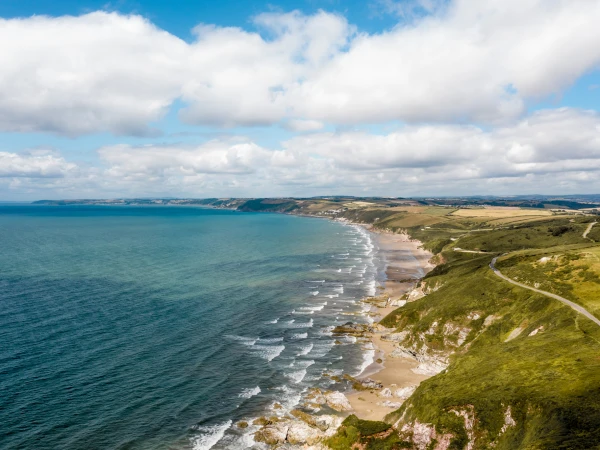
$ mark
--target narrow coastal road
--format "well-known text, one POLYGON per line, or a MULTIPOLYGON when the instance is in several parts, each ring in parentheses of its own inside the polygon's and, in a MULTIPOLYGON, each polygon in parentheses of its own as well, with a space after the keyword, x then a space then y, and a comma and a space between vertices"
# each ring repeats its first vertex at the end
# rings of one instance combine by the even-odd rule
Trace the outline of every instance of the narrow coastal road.
POLYGON ((494 257, 490 263, 490 267, 497 276, 508 282, 518 286, 535 292, 557 300, 565 304, 570 307, 577 312, 583 315, 591 320, 599 326, 600 326, 600 319, 597 318, 581 306, 563 297, 538 289, 529 286, 518 282, 502 274, 495 266, 496 261, 498 257, 494 257))
POLYGON ((587 236, 591 230, 593 226, 597 224, 597 222, 593 222, 591 223, 590 223, 584 232, 582 236, 583 238, 587 238, 587 236))

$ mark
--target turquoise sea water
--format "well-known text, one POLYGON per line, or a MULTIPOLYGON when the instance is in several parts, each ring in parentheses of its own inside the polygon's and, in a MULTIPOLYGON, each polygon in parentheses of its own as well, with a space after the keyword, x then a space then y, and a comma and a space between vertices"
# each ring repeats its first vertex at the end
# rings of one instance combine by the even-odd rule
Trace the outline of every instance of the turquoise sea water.
POLYGON ((292 409, 309 386, 328 384, 321 376, 324 370, 358 373, 373 355, 353 342, 335 346, 330 327, 356 318, 347 315, 361 309, 356 299, 374 292, 376 276, 382 270, 369 235, 358 228, 324 220, 273 214, 257 214, 183 207, 132 207, 78 206, 60 207, 0 205, 0 449, 193 449, 247 448, 253 444, 249 433, 231 425, 238 420, 271 413, 275 402, 292 409))

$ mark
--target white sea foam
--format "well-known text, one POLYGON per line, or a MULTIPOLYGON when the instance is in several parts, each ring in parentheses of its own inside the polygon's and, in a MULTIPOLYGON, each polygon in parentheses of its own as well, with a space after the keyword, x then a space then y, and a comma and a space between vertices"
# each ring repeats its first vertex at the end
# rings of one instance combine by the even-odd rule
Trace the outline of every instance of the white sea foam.
POLYGON ((311 351, 313 348, 314 343, 309 343, 309 344, 303 347, 297 355, 297 356, 301 356, 308 355, 311 351))
POLYGON ((259 394, 261 391, 260 387, 256 386, 257 387, 253 388, 244 389, 238 396, 242 398, 248 399, 259 394))
POLYGON ((315 362, 315 361, 311 359, 301 359, 299 360, 295 360, 291 365, 291 367, 298 368, 302 368, 306 369, 316 363, 315 362))
POLYGON ((373 349, 365 349, 363 355, 363 361, 359 367, 355 375, 353 376, 358 376, 369 366, 374 362, 375 356, 375 350, 373 349))
POLYGON ((306 339, 308 336, 308 334, 306 333, 299 333, 291 336, 291 339, 306 339))
POLYGON ((339 296, 339 294, 329 294, 331 295, 326 295, 326 297, 331 298, 329 299, 334 298, 340 297, 339 296))
POLYGON ((317 306, 309 306, 301 307, 298 309, 302 310, 313 311, 318 311, 322 310, 327 303, 326 301, 325 303, 317 306))
POLYGON ((268 360, 266 361, 271 361, 282 353, 285 348, 285 345, 277 345, 273 346, 265 345, 256 345, 251 348, 255 354, 262 358, 268 360))
POLYGON ((260 338, 256 341, 258 342, 267 344, 272 343, 282 342, 284 338, 282 337, 276 337, 274 338, 260 338))
POLYGON ((319 293, 319 291, 311 291, 310 294, 314 296, 318 295, 319 293))
POLYGON ((323 283, 326 281, 324 280, 309 280, 305 282, 312 283, 323 283))
POLYGON ((288 328, 309 328, 313 326, 313 319, 311 319, 307 322, 302 322, 298 323, 293 320, 287 323, 286 326, 288 328))
POLYGON ((298 389, 287 385, 283 385, 276 389, 282 393, 278 397, 279 403, 288 411, 292 409, 300 402, 302 394, 305 390, 305 389, 299 391, 298 389))
POLYGON ((257 338, 253 338, 241 336, 233 335, 225 335, 225 338, 235 341, 236 341, 244 345, 251 346, 255 344, 258 339, 257 338))
POLYGON ((295 383, 297 384, 299 383, 303 380, 307 373, 307 369, 302 369, 302 370, 291 372, 286 374, 287 377, 295 383))
POLYGON ((316 358, 320 358, 325 356, 332 349, 335 344, 334 341, 329 341, 331 342, 317 343, 315 344, 311 353, 311 357, 316 358))
POLYGON ((265 322, 270 324, 274 324, 278 323, 279 319, 280 318, 276 318, 276 319, 269 321, 265 322))
POLYGON ((227 429, 232 425, 232 421, 230 420, 218 425, 202 427, 198 427, 197 430, 203 434, 192 438, 192 446, 194 450, 209 450, 222 439, 227 429))
POLYGON ((308 310, 298 311, 294 310, 293 312, 292 310, 292 314, 309 315, 314 314, 314 310, 308 310))

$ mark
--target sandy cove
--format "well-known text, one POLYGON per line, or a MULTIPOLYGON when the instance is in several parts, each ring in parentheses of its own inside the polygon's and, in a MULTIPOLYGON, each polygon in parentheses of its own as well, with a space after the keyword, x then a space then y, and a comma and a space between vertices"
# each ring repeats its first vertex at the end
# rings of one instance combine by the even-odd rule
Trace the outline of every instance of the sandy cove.
MULTIPOLYGON (((393 342, 385 341, 381 339, 384 332, 374 332, 369 337, 376 349, 376 361, 366 369, 357 379, 370 378, 383 384, 383 390, 368 390, 349 393, 347 397, 357 416, 362 419, 371 420, 382 420, 385 416, 399 407, 403 400, 394 394, 401 388, 415 387, 430 376, 417 374, 412 371, 419 364, 414 360, 405 358, 389 357, 396 346, 393 342), (381 393, 387 390, 391 391, 392 397, 382 397, 381 393), (388 402, 388 407, 383 403, 388 402)), ((373 234, 383 255, 387 261, 385 289, 382 293, 389 294, 391 304, 413 289, 417 280, 421 278, 435 266, 429 262, 433 255, 421 247, 421 242, 412 240, 405 234, 395 234, 378 231, 368 228, 373 234)), ((388 306, 384 308, 378 308, 373 305, 371 313, 376 312, 380 320, 399 306, 388 306)))

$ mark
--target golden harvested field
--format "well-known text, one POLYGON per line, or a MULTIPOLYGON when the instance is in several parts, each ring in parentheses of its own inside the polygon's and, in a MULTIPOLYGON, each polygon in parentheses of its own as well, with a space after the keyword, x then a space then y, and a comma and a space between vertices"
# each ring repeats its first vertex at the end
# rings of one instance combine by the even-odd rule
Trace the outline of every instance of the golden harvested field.
POLYGON ((359 201, 355 201, 355 202, 346 203, 342 206, 344 206, 351 209, 362 208, 377 206, 379 206, 375 203, 359 201))
POLYGON ((423 214, 409 214, 403 215, 395 216, 384 221, 385 226, 392 228, 396 227, 403 228, 408 228, 418 226, 426 226, 433 225, 439 223, 443 221, 439 216, 435 216, 423 214))
POLYGON ((493 218, 485 222, 492 226, 513 225, 517 225, 534 222, 545 219, 548 219, 548 216, 516 216, 518 217, 498 218, 493 218))
POLYGON ((444 216, 452 214, 456 209, 457 208, 437 207, 428 207, 424 209, 423 213, 426 214, 436 216, 444 216))
POLYGON ((480 218, 490 218, 488 219, 497 218, 514 218, 526 216, 538 217, 551 216, 552 212, 544 210, 517 209, 499 208, 465 209, 458 209, 451 214, 454 216, 480 218))
POLYGON ((401 212, 405 212, 415 214, 422 213, 428 207, 422 206, 394 206, 387 209, 389 210, 401 212))

